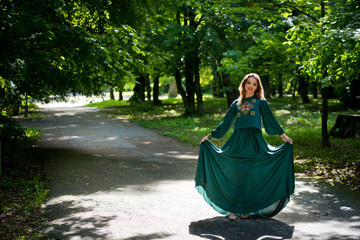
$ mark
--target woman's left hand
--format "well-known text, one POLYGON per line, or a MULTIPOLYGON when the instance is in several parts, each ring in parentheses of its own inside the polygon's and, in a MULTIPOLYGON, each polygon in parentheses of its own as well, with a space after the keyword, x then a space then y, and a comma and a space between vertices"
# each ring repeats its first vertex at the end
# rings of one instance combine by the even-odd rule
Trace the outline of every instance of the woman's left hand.
POLYGON ((284 132, 281 136, 281 137, 284 142, 289 142, 287 143, 293 144, 293 143, 292 139, 288 137, 284 132))

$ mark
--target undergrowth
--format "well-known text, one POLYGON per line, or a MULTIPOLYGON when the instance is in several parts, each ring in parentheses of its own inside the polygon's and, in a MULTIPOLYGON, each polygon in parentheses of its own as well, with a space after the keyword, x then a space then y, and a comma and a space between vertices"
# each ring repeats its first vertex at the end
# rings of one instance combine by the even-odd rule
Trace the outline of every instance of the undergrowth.
POLYGON ((30 146, 32 142, 41 139, 41 133, 39 129, 23 127, 7 116, 1 114, 0 119, 0 140, 2 156, 1 160, 2 168, 0 182, 0 239, 45 239, 45 236, 38 227, 45 221, 45 214, 42 210, 41 206, 46 199, 48 191, 45 187, 45 183, 42 178, 40 164, 35 154, 30 146))

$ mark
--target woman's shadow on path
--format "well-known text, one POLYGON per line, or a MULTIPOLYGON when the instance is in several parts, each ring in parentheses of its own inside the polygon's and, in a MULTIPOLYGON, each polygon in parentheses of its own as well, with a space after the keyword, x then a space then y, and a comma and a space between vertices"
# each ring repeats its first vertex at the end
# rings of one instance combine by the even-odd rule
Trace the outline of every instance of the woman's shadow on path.
POLYGON ((219 217, 211 218, 193 222, 189 226, 189 233, 206 239, 217 240, 223 239, 230 240, 237 240, 241 239, 252 240, 259 239, 263 240, 278 239, 292 239, 294 231, 294 226, 290 226, 282 222, 275 220, 253 216, 248 219, 243 220, 239 219, 235 221, 229 221, 229 219, 225 217, 219 217))

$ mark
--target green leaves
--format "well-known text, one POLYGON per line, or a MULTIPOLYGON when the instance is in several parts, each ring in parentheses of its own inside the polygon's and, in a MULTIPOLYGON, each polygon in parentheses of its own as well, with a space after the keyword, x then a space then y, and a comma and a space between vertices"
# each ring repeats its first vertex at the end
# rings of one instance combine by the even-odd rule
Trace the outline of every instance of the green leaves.
POLYGON ((305 21, 294 27, 288 32, 287 39, 295 45, 302 59, 301 63, 303 67, 301 71, 321 81, 322 88, 332 85, 337 85, 338 80, 353 81, 347 76, 354 76, 356 71, 360 68, 359 56, 359 47, 358 43, 359 39, 357 34, 359 26, 359 21, 355 16, 359 16, 359 8, 353 3, 348 1, 341 5, 339 3, 326 6, 326 11, 327 15, 322 18, 316 23, 305 21))
MULTIPOLYGON (((130 25, 136 22, 126 17, 135 18, 137 22, 143 18, 137 14, 142 15, 152 8, 142 9, 142 4, 150 6, 154 1, 117 1, 113 2, 107 1, 69 1, 65 0, 59 1, 41 0, 27 1, 14 0, 1 2, 1 26, 0 43, 2 47, 2 57, 0 61, 0 71, 3 84, 1 90, 5 95, 1 102, 0 108, 6 108, 17 97, 20 101, 21 96, 26 94, 37 100, 45 100, 52 96, 62 98, 71 93, 89 95, 101 93, 103 84, 115 85, 124 78, 128 76, 132 65, 138 65, 137 59, 139 55, 144 55, 144 47, 136 31, 130 25), (131 15, 121 14, 125 10, 121 8, 112 8, 125 3, 132 10, 131 15), (116 18, 115 15, 122 15, 116 18)), ((158 6, 158 2, 153 4, 158 6)))

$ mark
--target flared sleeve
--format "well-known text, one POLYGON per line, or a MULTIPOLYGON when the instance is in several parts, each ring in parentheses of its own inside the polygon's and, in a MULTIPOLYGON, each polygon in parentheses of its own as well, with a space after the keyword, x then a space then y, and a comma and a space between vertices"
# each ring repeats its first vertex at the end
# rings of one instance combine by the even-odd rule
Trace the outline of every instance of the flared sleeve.
POLYGON ((273 114, 266 100, 261 100, 260 105, 260 109, 263 121, 263 125, 267 134, 269 135, 273 135, 278 134, 280 135, 284 133, 284 131, 273 114))
POLYGON ((237 108, 236 103, 236 99, 231 105, 226 114, 222 122, 211 132, 210 137, 218 139, 224 136, 230 128, 232 125, 236 116, 237 108))

